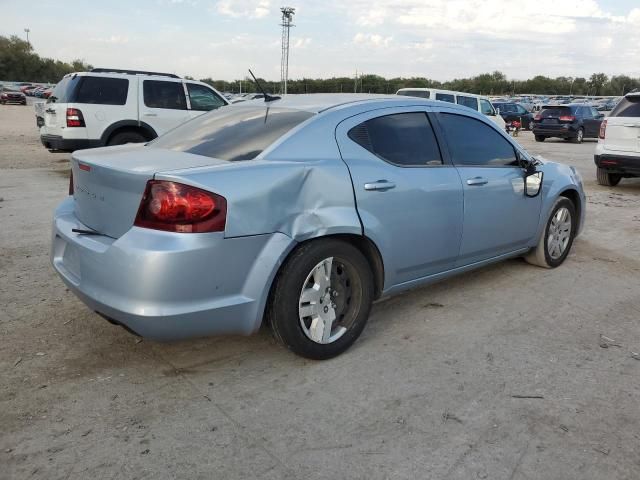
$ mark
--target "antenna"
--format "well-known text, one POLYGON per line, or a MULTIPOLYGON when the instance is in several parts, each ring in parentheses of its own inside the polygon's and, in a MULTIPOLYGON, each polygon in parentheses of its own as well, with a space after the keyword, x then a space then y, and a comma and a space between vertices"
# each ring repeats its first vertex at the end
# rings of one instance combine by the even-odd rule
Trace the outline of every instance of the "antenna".
POLYGON ((289 33, 292 26, 293 16, 295 13, 295 8, 291 7, 281 7, 282 17, 282 43, 281 47, 282 51, 281 62, 281 94, 287 95, 288 66, 289 56, 289 33))
POLYGON ((266 102, 268 102, 280 99, 282 97, 276 96, 272 96, 267 93, 266 92, 255 76, 250 69, 248 70, 252 77, 259 91, 263 94, 265 103, 266 102))

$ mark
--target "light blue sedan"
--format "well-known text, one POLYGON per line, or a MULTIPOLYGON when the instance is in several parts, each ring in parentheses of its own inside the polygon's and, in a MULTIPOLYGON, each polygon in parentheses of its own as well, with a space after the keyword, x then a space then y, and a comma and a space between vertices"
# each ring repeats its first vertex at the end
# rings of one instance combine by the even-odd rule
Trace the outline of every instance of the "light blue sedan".
POLYGON ((321 94, 292 96, 268 102, 253 101, 229 106, 193 120, 149 143, 74 152, 69 196, 55 211, 51 254, 52 264, 69 288, 92 309, 109 320, 143 336, 163 340, 218 334, 252 334, 267 320, 277 338, 298 355, 322 360, 343 353, 364 330, 373 300, 512 257, 524 256, 530 263, 553 269, 565 260, 584 222, 585 200, 581 178, 572 167, 534 158, 481 114, 462 106, 416 98, 391 96, 321 94))

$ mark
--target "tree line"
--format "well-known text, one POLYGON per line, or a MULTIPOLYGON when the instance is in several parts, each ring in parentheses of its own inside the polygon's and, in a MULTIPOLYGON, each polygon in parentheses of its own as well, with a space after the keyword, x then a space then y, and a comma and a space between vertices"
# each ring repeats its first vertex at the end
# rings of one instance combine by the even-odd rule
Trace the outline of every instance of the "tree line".
MULTIPOLYGON (((351 92, 391 94, 402 88, 420 87, 425 88, 436 88, 488 95, 523 94, 614 96, 623 95, 635 89, 640 89, 640 78, 634 78, 624 75, 617 75, 609 77, 604 73, 594 73, 589 78, 564 76, 554 78, 539 75, 527 80, 509 80, 503 72, 496 71, 467 78, 455 79, 443 82, 423 77, 398 77, 389 79, 376 75, 361 75, 356 78, 338 77, 323 79, 302 78, 289 80, 287 86, 288 94, 351 92)), ((82 60, 75 60, 69 63, 39 56, 34 50, 31 44, 15 36, 8 37, 0 36, 0 79, 12 81, 41 82, 54 83, 59 81, 66 73, 90 70, 92 67, 82 60)), ((242 87, 242 92, 257 93, 256 85, 247 79, 227 81, 204 78, 202 81, 211 85, 219 91, 238 93, 242 87)), ((281 93, 280 82, 258 79, 268 93, 281 93)))
POLYGON ((31 44, 14 35, 10 37, 0 36, 0 79, 8 81, 51 83, 57 83, 66 73, 90 70, 92 67, 81 60, 75 60, 69 63, 49 58, 44 58, 36 54, 31 44))
MULTIPOLYGON (((287 84, 287 91, 292 94, 307 93, 351 92, 391 94, 402 88, 436 88, 488 95, 538 94, 557 95, 621 96, 640 87, 640 78, 633 78, 623 75, 609 77, 603 73, 594 73, 589 78, 562 76, 554 78, 539 75, 527 80, 509 80, 503 72, 496 71, 467 78, 455 79, 443 82, 423 77, 412 77, 408 78, 398 77, 389 79, 376 75, 363 75, 357 78, 337 77, 326 79, 314 79, 308 78, 289 80, 287 84)), ((206 78, 200 80, 221 91, 238 93, 242 82, 242 92, 256 93, 257 88, 253 82, 245 80, 238 80, 231 82, 206 78)), ((280 82, 258 80, 269 93, 280 93, 280 82)))

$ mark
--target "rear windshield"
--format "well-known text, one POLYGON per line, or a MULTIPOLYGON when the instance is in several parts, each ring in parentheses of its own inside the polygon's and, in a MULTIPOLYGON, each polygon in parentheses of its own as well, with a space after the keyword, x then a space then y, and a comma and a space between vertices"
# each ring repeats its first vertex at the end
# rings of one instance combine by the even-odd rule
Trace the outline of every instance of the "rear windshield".
POLYGON ((295 127, 314 115, 313 113, 283 108, 259 106, 255 107, 234 106, 221 109, 201 116, 174 129, 150 143, 148 146, 201 155, 229 161, 251 160, 282 136, 295 127))
POLYGON ((430 97, 430 93, 429 91, 417 90, 404 90, 402 91, 398 91, 396 95, 417 97, 429 99, 430 97))
POLYGON ((56 86, 52 92, 52 93, 46 103, 70 103, 74 91, 78 84, 80 79, 77 75, 67 77, 63 78, 56 86))
POLYGON ((640 117, 640 95, 635 95, 622 98, 613 110, 610 115, 612 117, 640 117))
POLYGON ((515 104, 500 104, 496 103, 495 102, 494 107, 500 109, 501 114, 502 113, 516 113, 519 111, 518 110, 515 104))
POLYGON ((572 109, 569 107, 553 107, 555 108, 550 108, 542 110, 541 115, 542 118, 554 118, 567 115, 572 115, 572 109))

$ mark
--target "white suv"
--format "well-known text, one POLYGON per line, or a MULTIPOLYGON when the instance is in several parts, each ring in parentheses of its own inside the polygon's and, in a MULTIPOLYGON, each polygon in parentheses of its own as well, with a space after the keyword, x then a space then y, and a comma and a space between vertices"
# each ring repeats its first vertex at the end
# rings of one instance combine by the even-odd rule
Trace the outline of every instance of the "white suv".
POLYGON ((597 181, 600 185, 611 186, 617 185, 622 178, 640 177, 640 91, 628 94, 618 103, 609 116, 601 124, 598 143, 594 158, 597 169, 597 181))
POLYGON ((190 80, 184 80, 175 75, 158 73, 108 69, 95 69, 90 72, 69 73, 60 81, 45 104, 39 106, 42 112, 36 113, 42 145, 51 150, 64 151, 148 141, 192 118, 196 117, 206 112, 230 104, 226 98, 207 84, 190 80))

